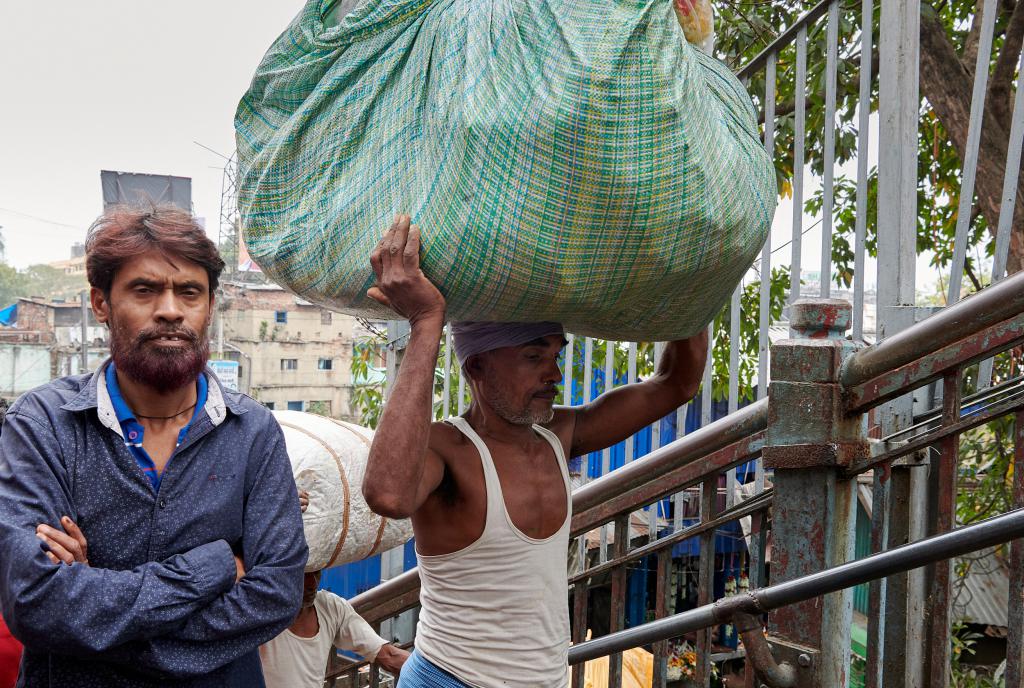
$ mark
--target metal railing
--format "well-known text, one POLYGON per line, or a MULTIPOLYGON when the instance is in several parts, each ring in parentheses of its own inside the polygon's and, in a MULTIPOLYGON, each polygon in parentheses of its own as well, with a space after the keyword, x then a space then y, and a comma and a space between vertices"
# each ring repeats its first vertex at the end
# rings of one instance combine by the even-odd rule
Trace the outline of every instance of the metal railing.
MULTIPOLYGON (((713 423, 712 364, 705 368, 701 395, 675 415, 675 440, 659 447, 669 424, 656 423, 646 456, 633 438, 626 443, 622 466, 614 470, 612 450, 585 461, 573 501, 576 570, 568 576, 574 642, 584 646, 594 589, 611 588, 606 637, 625 638, 625 592, 628 569, 648 560, 655 569, 654 617, 667 619, 673 607, 668 597, 673 547, 697 538, 697 602, 712 603, 716 532, 723 524, 746 518, 751 589, 769 589, 842 564, 852 558, 850 486, 860 474, 872 480, 872 551, 879 553, 953 529, 959 436, 1006 414, 1016 417, 1017 465, 1024 465, 1024 424, 1019 383, 1005 381, 983 396, 962 398, 965 370, 980 395, 992 380, 992 357, 1022 343, 1024 328, 1024 282, 1005 277, 1024 130, 1023 90, 1017 89, 992 274, 993 286, 959 303, 976 177, 987 69, 975 69, 974 96, 959 199, 960 206, 947 298, 952 306, 914 325, 921 313, 914 307, 918 108, 916 3, 899 0, 824 0, 805 13, 736 73, 755 93, 763 117, 765 148, 792 159, 792 210, 788 265, 794 278, 788 297, 791 333, 813 333, 830 343, 831 363, 800 336, 773 349, 769 370, 771 267, 785 247, 766 242, 757 268, 760 278, 756 402, 740 407, 740 328, 742 283, 732 297, 727 380, 722 381, 728 415, 713 423), (858 107, 851 315, 835 303, 797 304, 802 295, 827 299, 832 293, 831 232, 835 215, 837 83, 839 63, 858 64, 860 103, 878 99, 878 115, 858 107), (857 348, 871 332, 865 317, 868 231, 877 220, 879 345, 857 348), (822 226, 820 281, 815 294, 802 294, 803 238, 816 225, 822 226), (939 381, 941 407, 915 415, 909 394, 939 381), (877 218, 869 216, 869 158, 877 153, 879 181, 877 218), (835 329, 827 333, 815 316, 848 317, 853 337, 835 329), (809 220, 805 205, 808 189, 821 184, 822 209, 809 220), (822 160, 820 177, 810 178, 809 139, 822 160), (808 63, 809 46, 823 42, 824 65, 808 63), (797 94, 791 105, 776 102, 783 83, 797 94), (786 418, 797 408, 815 404, 813 418, 786 418), (772 529, 771 587, 766 557, 770 525, 772 529), (686 435, 686 418, 698 418, 701 428, 686 435), (822 537, 807 547, 807 533, 821 528, 822 537), (807 130, 819 115, 825 124, 820 133, 807 130), (811 77, 824 98, 810 98, 811 77), (859 7, 859 19, 850 30, 851 9, 859 7), (874 30, 878 12, 882 29, 876 45, 874 30), (746 464, 743 488, 735 469, 746 464), (879 141, 869 138, 877 116, 879 141), (869 428, 886 439, 868 440, 869 428), (776 401, 767 400, 770 379, 776 401)), ((936 561, 926 572, 894 573, 871 585, 866 685, 905 686, 942 686, 948 683, 950 564, 936 561)), ((831 602, 797 605, 772 616, 770 630, 777 649, 790 642, 811 647, 815 666, 834 672, 806 685, 841 685, 849 673, 849 594, 833 593, 831 602)), ((644 365, 641 345, 569 338, 564 403, 585 403, 616 384, 636 382, 644 365), (616 379, 616 359, 624 359, 625 375, 616 379)), ((354 598, 356 609, 375 624, 417 606, 418 578, 414 569, 354 598)), ((466 384, 453 360, 450 335, 445 347, 438 415, 466 410, 466 384)), ((1012 597, 1007 686, 1022 686, 1020 625, 1023 618, 1018 595, 1012 597)), ((697 684, 707 685, 711 671, 711 629, 714 624, 686 629, 697 649, 697 684)), ((990 60, 996 0, 984 0, 978 40, 978 66, 990 60)), ((669 635, 652 644, 656 687, 665 685, 669 635)), ((1021 547, 1012 546, 1013 584, 1021 590, 1021 547)), ((621 656, 611 655, 611 686, 621 685, 621 656)), ((355 677, 359 663, 336 668, 332 675, 355 677)), ((1024 486, 1016 480, 1015 504, 1024 505, 1024 486)), ((582 685, 582 672, 576 669, 572 685, 582 685)))

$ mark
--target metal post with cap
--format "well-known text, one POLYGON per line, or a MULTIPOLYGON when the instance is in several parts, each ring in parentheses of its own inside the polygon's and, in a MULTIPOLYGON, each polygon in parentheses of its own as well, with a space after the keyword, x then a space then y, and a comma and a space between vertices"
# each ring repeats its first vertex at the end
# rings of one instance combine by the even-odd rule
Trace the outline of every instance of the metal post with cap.
MULTIPOLYGON (((774 470, 772 584, 781 583, 849 561, 854 555, 856 504, 855 481, 843 476, 843 468, 869 452, 860 416, 848 417, 844 415, 839 377, 842 364, 860 346, 844 336, 852 321, 852 308, 847 301, 828 299, 803 299, 791 306, 791 328, 794 338, 778 342, 772 346, 767 435, 763 456, 766 468, 774 470)), ((771 643, 780 660, 788 655, 809 657, 797 674, 795 686, 845 686, 849 675, 852 610, 852 591, 842 591, 826 596, 820 601, 808 601, 776 611, 770 619, 771 643)))

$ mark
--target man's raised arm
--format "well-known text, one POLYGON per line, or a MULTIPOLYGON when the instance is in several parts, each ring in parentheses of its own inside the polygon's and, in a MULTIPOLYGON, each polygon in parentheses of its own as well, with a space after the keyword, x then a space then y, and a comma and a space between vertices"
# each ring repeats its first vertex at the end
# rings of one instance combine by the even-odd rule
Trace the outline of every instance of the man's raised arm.
POLYGON ((371 255, 371 262, 378 284, 368 292, 369 296, 410 321, 411 333, 402 363, 372 443, 362 493, 373 512, 392 518, 410 517, 440 484, 444 469, 443 460, 428 447, 431 423, 435 371, 445 316, 445 299, 419 268, 420 233, 418 227, 410 227, 409 216, 399 216, 371 255))
POLYGON ((707 330, 693 337, 668 343, 654 375, 646 381, 618 388, 603 394, 588 405, 569 411, 575 414, 575 420, 571 452, 574 457, 614 445, 667 415, 693 398, 699 389, 708 351, 707 330))

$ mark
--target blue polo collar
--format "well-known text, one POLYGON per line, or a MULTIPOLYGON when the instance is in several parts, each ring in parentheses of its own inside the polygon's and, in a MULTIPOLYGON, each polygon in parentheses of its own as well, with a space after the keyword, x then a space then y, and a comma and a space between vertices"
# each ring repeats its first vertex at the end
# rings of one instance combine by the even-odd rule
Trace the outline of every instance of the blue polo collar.
MULTIPOLYGON (((105 370, 105 380, 113 407, 118 420, 122 425, 129 421, 137 422, 137 418, 124 399, 119 387, 114 363, 112 360, 105 370)), ((196 384, 197 390, 197 401, 189 422, 182 430, 182 435, 184 435, 206 404, 208 393, 208 382, 205 374, 200 374, 197 378, 196 384)))

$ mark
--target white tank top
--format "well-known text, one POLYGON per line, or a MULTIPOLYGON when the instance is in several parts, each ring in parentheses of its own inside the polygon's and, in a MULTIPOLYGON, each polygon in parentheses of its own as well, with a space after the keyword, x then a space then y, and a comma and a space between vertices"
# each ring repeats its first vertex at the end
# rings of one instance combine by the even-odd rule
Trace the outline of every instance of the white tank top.
POLYGON ((566 569, 571 513, 571 498, 566 461, 561 443, 553 433, 536 425, 533 429, 552 445, 566 491, 567 512, 565 521, 553 535, 544 539, 530 538, 516 528, 507 512, 497 472, 486 445, 463 418, 453 418, 448 421, 470 439, 480 454, 485 482, 487 504, 484 531, 476 541, 455 553, 428 556, 417 553, 421 578, 420 611, 415 644, 419 654, 472 687, 565 688, 569 680, 567 657, 569 642, 569 622, 566 569))

